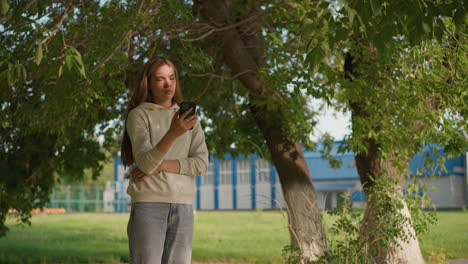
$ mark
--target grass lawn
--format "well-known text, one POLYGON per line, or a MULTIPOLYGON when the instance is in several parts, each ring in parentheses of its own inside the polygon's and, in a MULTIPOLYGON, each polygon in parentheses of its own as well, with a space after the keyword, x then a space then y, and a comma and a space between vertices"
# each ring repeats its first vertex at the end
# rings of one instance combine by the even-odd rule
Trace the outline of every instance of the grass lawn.
MULTIPOLYGON (((8 219, 7 224, 12 228, 8 236, 0 239, 0 263, 115 263, 127 261, 128 255, 126 228, 129 214, 58 214, 56 215, 34 215, 31 227, 15 225, 14 219, 8 219)), ((289 237, 284 217, 278 212, 269 212, 254 211, 236 212, 227 211, 223 212, 197 212, 195 219, 195 230, 193 248, 193 259, 197 261, 215 261, 265 263, 280 263, 282 248, 289 243, 289 237)), ((442 252, 450 258, 468 258, 468 212, 439 212, 439 222, 431 228, 431 232, 421 237, 423 254, 427 256, 442 252)))
POLYGON ((457 258, 468 258, 468 211, 460 211, 456 212, 438 212, 438 222, 433 226, 429 232, 420 237, 421 247, 423 253, 425 257, 432 254, 443 253, 450 259, 457 258))

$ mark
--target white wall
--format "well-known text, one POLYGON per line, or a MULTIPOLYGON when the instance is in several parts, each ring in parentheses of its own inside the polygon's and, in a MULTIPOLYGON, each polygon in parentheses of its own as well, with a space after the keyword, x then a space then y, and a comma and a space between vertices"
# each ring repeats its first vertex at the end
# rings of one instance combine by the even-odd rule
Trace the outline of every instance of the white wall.
MULTIPOLYGON (((425 184, 427 189, 427 194, 431 197, 432 201, 436 207, 436 209, 449 209, 462 208, 464 205, 464 182, 463 177, 459 176, 441 176, 443 177, 431 178, 420 178, 421 183, 425 184)), ((405 187, 408 185, 405 183, 405 187)))
POLYGON ((232 209, 233 207, 233 190, 232 185, 219 185, 218 189, 219 205, 219 209, 232 209))

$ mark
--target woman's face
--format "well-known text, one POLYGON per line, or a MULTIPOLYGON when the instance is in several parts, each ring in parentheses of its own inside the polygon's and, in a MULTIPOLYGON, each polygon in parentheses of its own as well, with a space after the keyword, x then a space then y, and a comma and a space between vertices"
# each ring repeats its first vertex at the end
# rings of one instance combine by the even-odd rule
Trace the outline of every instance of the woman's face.
POLYGON ((172 105, 172 99, 174 96, 176 88, 176 78, 174 69, 170 66, 165 64, 153 70, 151 77, 149 81, 150 83, 149 87, 151 90, 153 97, 153 101, 156 103, 167 107, 172 105))

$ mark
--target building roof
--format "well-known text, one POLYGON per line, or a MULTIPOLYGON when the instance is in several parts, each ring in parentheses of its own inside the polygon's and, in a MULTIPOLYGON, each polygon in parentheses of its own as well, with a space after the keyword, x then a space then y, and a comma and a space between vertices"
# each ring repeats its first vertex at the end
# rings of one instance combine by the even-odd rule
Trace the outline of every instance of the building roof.
POLYGON ((462 154, 455 158, 448 158, 444 151, 442 147, 435 145, 431 145, 424 147, 423 151, 415 155, 411 161, 409 168, 411 174, 419 173, 425 176, 431 175, 440 176, 446 176, 450 175, 463 176, 465 172, 466 168, 465 159, 464 160, 465 155, 462 154), (439 163, 437 163, 437 156, 433 153, 437 153, 437 155, 445 160, 444 164, 445 168, 439 163), (433 161, 436 164, 430 164, 433 166, 425 166, 425 159, 426 157, 433 161))
MULTIPOLYGON (((423 151, 415 155, 414 156, 410 163, 409 170, 412 175, 419 171, 420 175, 429 176, 427 175, 444 176, 453 175, 460 176, 464 175, 466 168, 465 159, 463 154, 455 158, 447 158, 442 147, 434 145, 430 145, 425 147, 423 151), (431 149, 437 153, 439 157, 442 157, 445 161, 445 171, 441 164, 436 162, 437 159, 431 149), (435 162, 431 166, 424 166, 424 161, 426 156, 435 162)), ((336 169, 331 168, 328 160, 323 158, 322 155, 319 151, 305 151, 304 154, 313 180, 351 180, 360 179, 357 171, 353 152, 338 153, 337 151, 339 146, 344 142, 342 141, 336 141, 332 143, 331 156, 343 162, 341 167, 336 169)), ((321 149, 320 143, 317 149, 321 149)))

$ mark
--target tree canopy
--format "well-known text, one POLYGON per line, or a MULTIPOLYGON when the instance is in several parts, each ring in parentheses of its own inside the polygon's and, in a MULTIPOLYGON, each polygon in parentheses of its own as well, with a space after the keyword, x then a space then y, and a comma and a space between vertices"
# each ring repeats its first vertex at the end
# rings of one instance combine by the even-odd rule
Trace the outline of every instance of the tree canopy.
MULTIPOLYGON (((315 114, 307 104, 311 97, 322 99, 340 110, 347 111, 357 107, 364 115, 353 115, 353 129, 342 150, 349 149, 357 153, 366 153, 369 140, 377 141, 384 155, 396 151, 402 155, 410 155, 425 143, 438 143, 454 154, 466 149, 467 87, 467 59, 462 55, 467 49, 466 31, 467 7, 465 1, 327 1, 315 2, 303 0, 287 1, 226 1, 235 7, 229 9, 231 20, 222 25, 204 22, 190 1, 15 1, 1 0, 0 93, 0 141, 2 145, 0 156, 0 235, 4 235, 6 214, 10 208, 17 209, 23 222, 28 222, 31 210, 46 203, 53 185, 61 180, 54 175, 68 175, 79 180, 85 169, 91 169, 96 177, 99 173, 105 150, 115 155, 120 140, 126 104, 139 71, 146 60, 155 55, 163 55, 173 60, 178 68, 185 98, 199 103, 210 152, 219 154, 258 153, 271 160, 266 140, 250 112, 252 105, 276 114, 263 117, 271 124, 278 123, 288 136, 310 148, 315 147, 309 136, 315 125, 315 114), (265 65, 248 65, 236 74, 224 61, 220 46, 226 45, 214 37, 217 33, 235 28, 247 45, 256 31, 260 33, 265 65), (265 82, 266 96, 252 96, 238 79, 250 73, 252 67, 262 69, 254 75, 265 82), (359 63, 352 71, 345 72, 346 59, 359 63)), ((255 47, 250 47, 249 52, 256 53, 255 47)))

